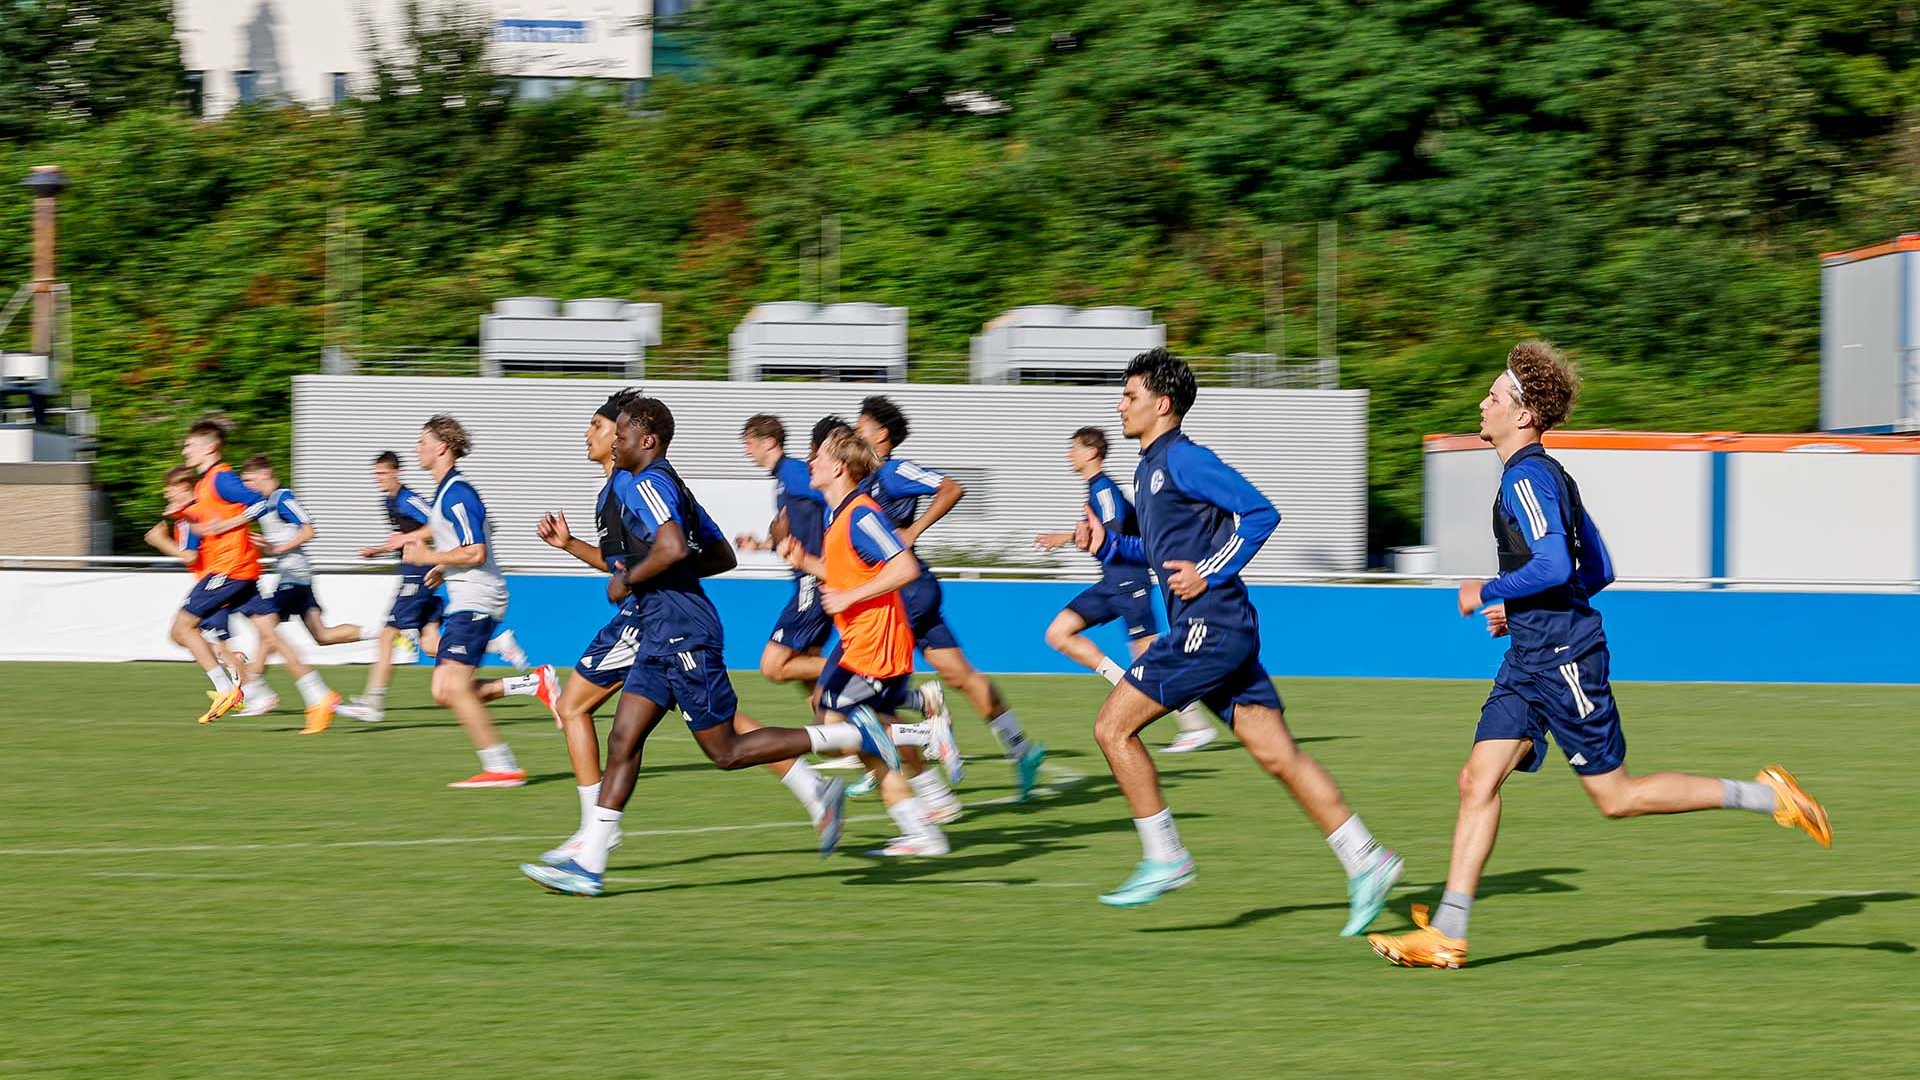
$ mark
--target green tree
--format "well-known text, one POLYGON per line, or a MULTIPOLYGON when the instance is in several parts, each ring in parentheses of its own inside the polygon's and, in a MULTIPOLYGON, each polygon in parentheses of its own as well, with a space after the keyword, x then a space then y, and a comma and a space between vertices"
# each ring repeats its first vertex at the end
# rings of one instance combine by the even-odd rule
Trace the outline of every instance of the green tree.
POLYGON ((66 126, 109 118, 132 109, 178 105, 185 90, 185 76, 174 31, 171 0, 0 0, 0 140, 47 136, 66 126))

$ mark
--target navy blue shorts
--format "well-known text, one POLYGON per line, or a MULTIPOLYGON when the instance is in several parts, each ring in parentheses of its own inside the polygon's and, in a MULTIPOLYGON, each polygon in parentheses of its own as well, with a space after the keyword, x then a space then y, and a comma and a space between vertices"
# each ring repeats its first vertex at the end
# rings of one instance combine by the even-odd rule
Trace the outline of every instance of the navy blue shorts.
POLYGON ((576 674, 603 689, 624 683, 636 659, 641 631, 637 605, 629 601, 596 635, 575 667, 576 674))
POLYGON ((310 610, 318 611, 320 607, 311 583, 281 582, 272 597, 279 620, 300 619, 310 610))
POLYGON ((422 582, 403 579, 400 589, 392 604, 387 625, 401 630, 417 630, 442 620, 445 599, 437 592, 426 588, 422 582))
POLYGON ((202 618, 199 624, 200 631, 205 635, 224 642, 230 640, 230 613, 222 611, 202 618))
POLYGON ((854 673, 841 666, 842 654, 836 649, 823 670, 819 682, 821 690, 820 704, 823 709, 845 715, 857 706, 864 705, 883 716, 893 716, 908 699, 910 674, 887 678, 878 678, 854 673))
POLYGON ((636 660, 626 676, 623 692, 641 696, 668 710, 679 708, 690 730, 698 732, 731 723, 738 710, 738 701, 725 668, 720 647, 708 646, 682 652, 642 656, 636 660))
POLYGON ((771 643, 781 645, 798 652, 806 652, 824 645, 834 629, 831 617, 821 608, 817 581, 809 574, 796 579, 794 593, 785 604, 769 637, 771 643))
POLYGON ((1155 636, 1160 632, 1159 621, 1152 602, 1153 582, 1143 574, 1139 579, 1124 581, 1103 580, 1080 593, 1066 605, 1066 610, 1077 614, 1089 628, 1118 620, 1125 625, 1130 639, 1137 640, 1155 636))
POLYGON ((1550 732, 1576 773, 1583 776, 1603 775, 1623 766, 1626 747, 1618 711, 1609 683, 1609 652, 1604 645, 1557 667, 1539 672, 1521 672, 1504 659, 1475 731, 1475 742, 1491 740, 1531 740, 1533 747, 1518 769, 1535 772, 1544 758, 1546 733, 1550 732))
POLYGON ((488 641, 494 636, 497 620, 485 612, 464 611, 447 614, 441 621, 441 631, 436 662, 456 662, 475 667, 482 666, 488 641))
POLYGON ((1198 700, 1232 727, 1234 707, 1248 705, 1283 710, 1282 700, 1259 661, 1257 631, 1215 631, 1202 620, 1188 619, 1185 626, 1175 626, 1174 631, 1156 639, 1127 669, 1126 681, 1171 711, 1198 700))
POLYGON ((221 575, 207 575, 196 582, 183 605, 183 609, 204 621, 217 613, 237 613, 248 617, 274 614, 275 610, 271 598, 260 596, 257 580, 233 580, 221 575))
POLYGON ((944 621, 941 585, 930 571, 923 571, 919 578, 900 590, 917 648, 923 652, 935 649, 960 648, 957 639, 944 621))

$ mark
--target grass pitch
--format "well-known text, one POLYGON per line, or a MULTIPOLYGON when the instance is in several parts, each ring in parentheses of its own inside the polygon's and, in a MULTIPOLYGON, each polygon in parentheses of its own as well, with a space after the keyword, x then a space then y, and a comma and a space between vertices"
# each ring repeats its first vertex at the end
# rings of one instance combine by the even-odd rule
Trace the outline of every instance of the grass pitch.
MULTIPOLYGON (((1346 904, 1336 861, 1291 801, 1232 744, 1162 763, 1170 798, 1201 872, 1194 886, 1139 911, 1107 910, 1093 897, 1125 876, 1139 853, 1130 822, 1089 733, 1104 686, 1094 677, 1004 678, 1007 696, 1050 747, 1062 788, 1025 806, 981 805, 953 829, 954 855, 893 866, 855 855, 891 834, 876 802, 859 802, 841 855, 820 861, 799 807, 767 773, 715 773, 673 721, 657 732, 601 900, 549 896, 514 869, 573 829, 578 805, 557 731, 535 701, 514 698, 495 713, 536 783, 514 791, 448 791, 476 762, 450 717, 430 703, 422 670, 401 671, 388 721, 301 739, 297 712, 195 727, 206 682, 189 665, 6 665, 0 703, 0 1076, 7 1077, 793 1077, 1523 1077, 1912 1076, 1920 1059, 1920 876, 1914 857, 1920 690, 1866 687, 1620 686, 1632 765, 1744 777, 1779 759, 1828 804, 1837 834, 1831 852, 1758 816, 1731 812, 1609 822, 1595 814, 1560 761, 1509 782, 1501 841, 1474 916, 1470 967, 1454 973, 1394 969, 1338 930, 1346 904)), ((1437 898, 1450 842, 1456 777, 1484 691, 1482 684, 1283 680, 1290 720, 1382 840, 1407 856, 1410 878, 1375 928, 1404 927, 1410 901, 1437 898)), ((1005 798, 1011 778, 983 728, 957 703, 971 803, 1005 798)), ((744 673, 736 679, 748 712, 770 723, 799 722, 799 697, 744 673)), ((358 690, 361 670, 327 671, 337 688, 358 690)))

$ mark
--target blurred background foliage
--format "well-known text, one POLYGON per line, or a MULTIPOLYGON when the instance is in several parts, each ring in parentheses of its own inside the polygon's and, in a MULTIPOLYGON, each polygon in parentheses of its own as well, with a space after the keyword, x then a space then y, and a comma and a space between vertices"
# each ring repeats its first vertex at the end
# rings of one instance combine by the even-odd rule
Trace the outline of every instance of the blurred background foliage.
MULTIPOLYGON (((218 409, 242 424, 235 451, 288 456, 290 375, 317 370, 329 325, 329 223, 359 234, 357 341, 409 345, 476 343, 480 313, 505 295, 616 296, 665 304, 667 347, 724 350, 728 330, 754 302, 818 296, 820 219, 838 219, 838 297, 909 306, 915 351, 960 353, 985 319, 1021 303, 1135 304, 1156 310, 1177 349, 1201 356, 1265 350, 1270 338, 1262 253, 1283 243, 1290 353, 1312 352, 1315 223, 1338 222, 1341 382, 1372 391, 1372 531, 1376 546, 1418 540, 1421 434, 1471 429, 1480 390, 1520 335, 1550 336, 1579 359, 1587 382, 1575 427, 1807 430, 1817 423, 1819 252, 1883 239, 1911 225, 1920 176, 1920 6, 1910 0, 1591 0, 1292 0, 1288 2, 709 0, 685 28, 706 64, 693 81, 657 80, 638 107, 605 93, 521 103, 485 69, 485 30, 455 18, 417 18, 364 97, 327 113, 262 103, 209 123, 190 118, 166 0, 0 0, 0 178, 58 162, 74 184, 62 204, 61 275, 73 283, 78 385, 102 412, 100 467, 126 538, 145 525, 185 420, 218 409)), ((0 250, 25 280, 29 218, 23 199, 0 217, 0 250)))

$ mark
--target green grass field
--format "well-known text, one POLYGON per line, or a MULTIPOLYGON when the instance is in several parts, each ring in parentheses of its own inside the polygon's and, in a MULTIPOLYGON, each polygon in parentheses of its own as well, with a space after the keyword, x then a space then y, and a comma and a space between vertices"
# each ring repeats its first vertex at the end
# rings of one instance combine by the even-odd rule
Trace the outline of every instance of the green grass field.
MULTIPOLYGON (((1201 870, 1196 885, 1143 910, 1109 911, 1093 898, 1127 874, 1139 850, 1089 731, 1104 686, 1094 677, 1005 678, 1004 688, 1072 783, 1025 806, 982 805, 953 828, 953 856, 893 866, 845 853, 822 862, 798 806, 768 774, 713 772, 675 723, 658 733, 601 900, 549 896, 520 877, 515 866, 572 830, 578 807, 557 731, 531 698, 495 709, 536 783, 510 792, 446 790, 476 765, 457 727, 427 699, 422 671, 403 671, 388 723, 296 738, 297 712, 196 727, 206 682, 189 665, 4 665, 0 712, 7 775, 0 793, 0 1077, 34 1077, 957 1077, 1908 1077, 1920 1067, 1920 874, 1914 861, 1920 689, 1624 685, 1620 690, 1634 765, 1746 777, 1777 758, 1828 803, 1837 834, 1830 852, 1760 816, 1732 812, 1610 822, 1593 812, 1563 763, 1510 783, 1502 839, 1474 917, 1472 964, 1461 972, 1396 970, 1338 931, 1346 904, 1336 861, 1290 799, 1230 743, 1163 764, 1168 793, 1201 870)), ((1438 897, 1452 825, 1455 779, 1484 690, 1481 684, 1283 680, 1292 722, 1380 837, 1408 857, 1410 879, 1375 928, 1404 927, 1409 902, 1438 897)), ((1004 799, 1011 776, 969 713, 956 718, 972 761, 964 798, 1004 799)), ((768 723, 798 722, 798 697, 741 673, 743 707, 768 723)), ((891 834, 876 802, 859 802, 843 852, 858 852, 891 834)), ((330 680, 355 691, 361 671, 337 669, 330 680)))

